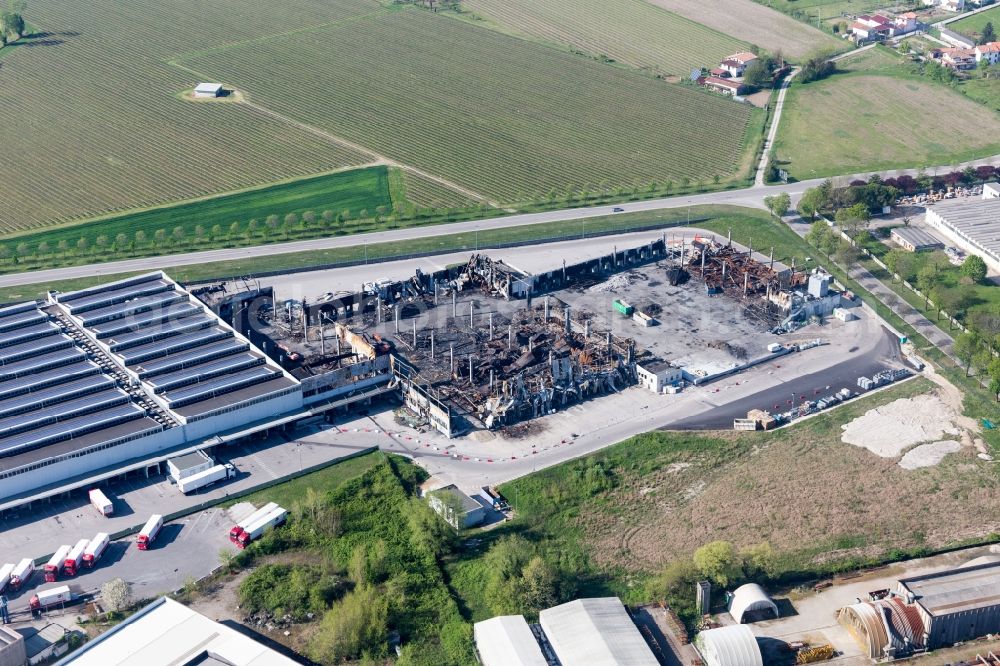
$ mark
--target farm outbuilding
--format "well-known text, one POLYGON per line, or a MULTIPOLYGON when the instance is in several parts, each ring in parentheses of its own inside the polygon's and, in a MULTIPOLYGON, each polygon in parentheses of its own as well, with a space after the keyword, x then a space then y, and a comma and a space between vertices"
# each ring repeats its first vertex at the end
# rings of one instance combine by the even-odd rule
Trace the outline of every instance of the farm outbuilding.
POLYGON ((747 625, 730 625, 700 632, 695 641, 696 646, 705 661, 706 666, 763 666, 763 658, 755 636, 747 625))
POLYGON ((923 624, 917 610, 896 596, 883 599, 861 602, 842 608, 838 615, 838 620, 851 634, 868 656, 873 659, 881 659, 891 656, 903 656, 915 649, 924 648, 923 624))
POLYGON ((539 615, 540 624, 562 666, 658 666, 659 663, 619 599, 615 597, 580 599, 541 611, 539 615))
POLYGON ((913 252, 917 252, 928 251, 938 249, 943 249, 944 245, 942 241, 931 234, 921 229, 910 227, 904 227, 891 230, 891 240, 908 251, 913 252))
POLYGON ((194 90, 194 96, 201 98, 213 98, 221 96, 223 91, 223 87, 221 83, 210 83, 202 82, 197 85, 194 90))
POLYGON ((973 566, 967 566, 900 580, 896 593, 917 609, 923 621, 928 648, 932 649, 978 638, 987 634, 1000 633, 1000 562, 987 562, 973 566))
POLYGON ((485 621, 477 622, 474 626, 475 644, 482 666, 547 666, 547 662, 543 655, 539 645, 525 619, 520 615, 494 617, 485 621))
POLYGON ((740 624, 766 619, 774 619, 780 616, 778 607, 761 586, 753 583, 748 583, 736 589, 730 602, 730 613, 736 622, 740 624))

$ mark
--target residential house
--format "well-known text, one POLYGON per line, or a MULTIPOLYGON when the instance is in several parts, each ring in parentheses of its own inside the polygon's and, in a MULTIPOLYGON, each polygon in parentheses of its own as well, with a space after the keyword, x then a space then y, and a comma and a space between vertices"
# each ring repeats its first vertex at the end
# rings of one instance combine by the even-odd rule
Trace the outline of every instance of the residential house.
POLYGON ((742 82, 731 79, 711 76, 701 78, 698 82, 702 85, 715 91, 735 96, 739 96, 747 92, 747 88, 742 82))
POLYGON ((729 56, 721 62, 720 67, 728 72, 735 77, 742 77, 747 67, 757 60, 757 56, 750 52, 740 52, 729 56))
POLYGON ((720 78, 729 78, 733 75, 727 70, 720 67, 709 70, 709 75, 720 78))
POLYGON ((893 19, 893 31, 892 36, 897 36, 907 34, 918 29, 919 23, 917 16, 914 12, 907 12, 897 15, 893 19))
POLYGON ((880 41, 892 36, 894 25, 892 20, 884 16, 875 14, 877 15, 860 15, 851 26, 850 31, 857 41, 880 41))
POLYGON ((976 46, 975 51, 975 58, 977 63, 988 65, 994 65, 1000 62, 1000 40, 976 46))
POLYGON ((960 71, 976 69, 976 52, 970 49, 958 48, 946 48, 941 50, 941 55, 942 65, 960 71))

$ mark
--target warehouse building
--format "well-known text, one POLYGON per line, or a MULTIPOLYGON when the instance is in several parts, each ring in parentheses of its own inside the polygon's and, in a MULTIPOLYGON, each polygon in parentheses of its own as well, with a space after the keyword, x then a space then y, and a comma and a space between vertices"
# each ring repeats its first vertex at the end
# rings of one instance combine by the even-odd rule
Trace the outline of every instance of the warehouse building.
POLYGON ((539 612, 540 625, 562 666, 658 666, 658 661, 619 599, 615 597, 576 600, 539 612))
POLYGON ((57 662, 57 666, 106 666, 110 664, 138 663, 154 665, 187 666, 225 665, 230 666, 297 666, 297 662, 225 625, 214 621, 166 597, 162 597, 57 662))
POLYGON ((980 255, 993 271, 1000 271, 1000 198, 988 199, 956 199, 939 202, 928 208, 925 218, 927 224, 966 252, 980 255))
POLYGON ((4 626, 0 625, 0 666, 24 666, 27 662, 27 656, 24 638, 17 632, 4 626))
POLYGON ((874 659, 897 658, 926 650, 930 650, 1000 632, 1000 561, 987 557, 969 562, 962 566, 930 574, 899 580, 895 589, 885 598, 858 602, 840 610, 838 619, 852 634, 869 656, 874 659))
POLYGON ((50 293, 47 302, 28 302, 0 308, 0 509, 114 476, 125 469, 142 469, 154 457, 171 452, 182 454, 227 441, 228 432, 247 434, 271 427, 277 418, 302 411, 301 385, 165 274, 157 272, 70 293, 50 293))
POLYGON ((890 235, 893 242, 910 252, 921 252, 944 248, 944 243, 934 236, 924 230, 912 227, 900 227, 892 230, 890 235))
POLYGON ((484 666, 549 666, 528 624, 521 615, 495 617, 488 620, 479 622, 474 625, 474 638, 480 661, 484 666))
POLYGON ((730 625, 700 632, 696 638, 695 644, 704 661, 707 666, 763 666, 763 657, 756 639, 750 628, 745 625, 730 625))

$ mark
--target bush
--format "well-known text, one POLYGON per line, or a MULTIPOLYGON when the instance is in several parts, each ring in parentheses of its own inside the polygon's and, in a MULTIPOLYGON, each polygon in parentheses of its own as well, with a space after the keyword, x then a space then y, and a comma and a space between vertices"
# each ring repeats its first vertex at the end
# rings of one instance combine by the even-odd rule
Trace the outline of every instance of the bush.
POLYGON ((276 615, 290 614, 295 620, 305 620, 307 613, 319 614, 326 610, 332 602, 342 595, 345 585, 342 579, 322 572, 318 567, 302 565, 287 565, 268 564, 259 567, 247 576, 241 584, 239 590, 241 605, 252 612, 269 611, 276 615))

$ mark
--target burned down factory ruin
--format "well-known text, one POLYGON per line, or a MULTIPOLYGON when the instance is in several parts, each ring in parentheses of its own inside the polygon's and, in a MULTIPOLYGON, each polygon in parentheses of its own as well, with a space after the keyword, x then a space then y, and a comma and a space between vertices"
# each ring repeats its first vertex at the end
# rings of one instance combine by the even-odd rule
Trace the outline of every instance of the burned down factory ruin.
POLYGON ((412 416, 411 423, 433 428, 450 437, 472 430, 502 428, 641 383, 651 370, 665 371, 673 390, 697 378, 637 341, 634 332, 655 330, 659 316, 669 316, 670 301, 656 307, 630 306, 628 289, 613 290, 614 278, 641 270, 657 279, 647 284, 702 292, 700 297, 731 299, 760 330, 767 331, 801 315, 801 302, 817 299, 798 289, 812 279, 748 248, 740 248, 727 239, 661 237, 655 241, 533 275, 482 254, 473 254, 467 262, 431 273, 417 272, 407 280, 369 282, 351 291, 330 292, 313 302, 285 299, 249 280, 203 286, 192 291, 302 382, 305 403, 324 413, 384 394, 397 394, 412 416), (617 297, 605 312, 574 305, 572 295, 597 286, 617 297))

